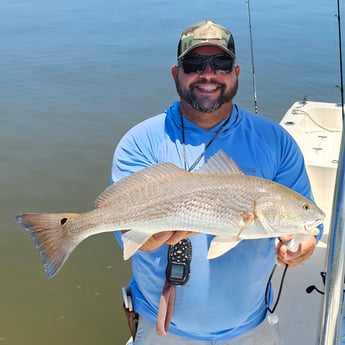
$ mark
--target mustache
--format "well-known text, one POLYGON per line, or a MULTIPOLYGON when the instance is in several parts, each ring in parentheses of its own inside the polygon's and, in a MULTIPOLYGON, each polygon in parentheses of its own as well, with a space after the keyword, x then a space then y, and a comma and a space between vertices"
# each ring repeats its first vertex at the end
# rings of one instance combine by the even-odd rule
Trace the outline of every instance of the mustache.
POLYGON ((208 79, 200 77, 190 85, 191 88, 195 87, 198 84, 214 84, 222 88, 223 89, 225 89, 225 84, 218 81, 218 80, 211 78, 212 79, 208 79))

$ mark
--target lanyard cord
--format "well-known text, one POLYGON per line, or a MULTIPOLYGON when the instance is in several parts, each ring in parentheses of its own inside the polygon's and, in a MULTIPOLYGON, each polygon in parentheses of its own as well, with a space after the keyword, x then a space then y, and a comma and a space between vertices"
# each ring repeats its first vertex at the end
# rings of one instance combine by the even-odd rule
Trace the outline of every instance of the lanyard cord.
POLYGON ((287 263, 285 266, 282 275, 279 287, 278 294, 276 298, 276 302, 274 304, 272 308, 269 305, 268 297, 269 293, 269 287, 274 273, 277 266, 277 264, 275 264, 273 268, 267 283, 265 291, 265 302, 267 310, 271 313, 275 313, 274 312, 279 302, 283 286, 287 270, 288 266, 287 263))
POLYGON ((184 165, 184 169, 189 172, 193 170, 200 161, 201 159, 205 154, 207 150, 210 146, 216 139, 228 123, 230 119, 231 115, 232 114, 229 115, 221 126, 210 140, 206 145, 204 149, 189 168, 187 168, 186 148, 185 139, 185 130, 183 116, 181 112, 180 115, 182 133, 182 141, 183 149, 184 165))

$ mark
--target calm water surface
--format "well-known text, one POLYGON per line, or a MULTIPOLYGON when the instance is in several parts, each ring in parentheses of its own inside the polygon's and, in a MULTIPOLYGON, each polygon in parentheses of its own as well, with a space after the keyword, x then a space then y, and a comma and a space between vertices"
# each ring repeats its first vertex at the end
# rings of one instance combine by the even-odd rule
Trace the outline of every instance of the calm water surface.
MULTIPOLYGON (((121 286, 127 284, 130 274, 129 263, 122 260, 122 255, 111 234, 100 235, 89 239, 80 245, 59 274, 49 281, 45 278, 41 262, 31 239, 12 219, 15 214, 28 211, 61 211, 80 212, 91 208, 96 197, 108 184, 110 165, 114 148, 121 136, 135 123, 162 111, 177 98, 170 74, 170 66, 175 63, 176 47, 180 32, 192 23, 208 17, 230 27, 235 35, 239 63, 241 67, 240 86, 237 103, 253 110, 252 86, 247 8, 245 1, 198 1, 178 0, 173 2, 160 0, 90 1, 0 0, 0 90, 1 225, 0 240, 0 345, 52 345, 56 344, 95 345, 124 344, 129 335, 121 309, 121 286)), ((277 121, 293 102, 308 96, 310 100, 339 102, 337 29, 335 2, 319 0, 278 0, 252 0, 251 5, 259 112, 277 121)))

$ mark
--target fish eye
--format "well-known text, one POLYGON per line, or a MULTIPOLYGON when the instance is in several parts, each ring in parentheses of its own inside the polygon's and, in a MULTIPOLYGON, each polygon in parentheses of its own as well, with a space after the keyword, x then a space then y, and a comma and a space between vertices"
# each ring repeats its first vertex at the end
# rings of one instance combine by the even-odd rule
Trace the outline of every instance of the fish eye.
POLYGON ((306 210, 310 210, 311 206, 310 204, 306 203, 304 204, 303 205, 303 210, 308 211, 306 210))

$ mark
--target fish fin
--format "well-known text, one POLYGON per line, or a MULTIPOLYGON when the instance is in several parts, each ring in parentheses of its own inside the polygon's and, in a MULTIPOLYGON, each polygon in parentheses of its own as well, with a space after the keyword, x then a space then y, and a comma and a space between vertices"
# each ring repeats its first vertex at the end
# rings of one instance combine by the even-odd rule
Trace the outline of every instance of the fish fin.
POLYGON ((275 231, 271 226, 266 220, 265 218, 261 217, 261 219, 256 219, 252 222, 246 225, 243 229, 239 235, 240 240, 241 239, 255 239, 262 238, 275 237, 275 231))
POLYGON ((213 174, 239 174, 243 175, 243 173, 233 159, 226 155, 225 151, 220 150, 215 154, 202 166, 194 173, 213 174))
POLYGON ((122 233, 122 239, 124 247, 124 260, 127 260, 150 238, 152 234, 136 231, 131 230, 124 233, 122 233))
POLYGON ((131 191, 140 191, 141 188, 146 187, 152 185, 157 185, 161 184, 164 180, 169 179, 173 176, 177 178, 190 173, 186 171, 169 162, 164 162, 153 165, 123 178, 115 183, 111 185, 102 192, 97 198, 95 202, 95 207, 98 208, 106 206, 113 201, 121 198, 125 194, 131 191))
POLYGON ((264 229, 264 231, 267 235, 267 237, 276 232, 276 231, 267 220, 265 217, 264 213, 266 212, 270 209, 274 209, 278 200, 277 201, 277 196, 273 199, 272 195, 269 193, 262 193, 256 198, 255 202, 255 206, 254 206, 256 218, 255 222, 255 226, 258 228, 264 229))
POLYGON ((259 219, 259 221, 256 221, 257 224, 261 224, 263 228, 266 231, 267 235, 272 235, 276 233, 277 231, 277 230, 273 228, 271 224, 267 221, 265 217, 261 216, 259 219))
POLYGON ((59 214, 37 213, 18 214, 15 218, 16 222, 25 228, 35 242, 35 245, 38 250, 44 266, 45 273, 48 278, 52 278, 60 269, 78 243, 71 238, 63 226, 71 218, 78 217, 80 214, 71 214, 63 213, 59 214))
POLYGON ((208 252, 207 259, 213 259, 218 257, 224 254, 228 251, 235 247, 240 241, 239 239, 235 238, 233 240, 229 240, 229 238, 223 238, 219 236, 217 236, 211 241, 210 246, 208 252))

